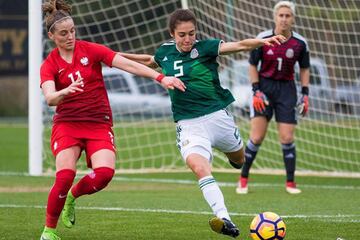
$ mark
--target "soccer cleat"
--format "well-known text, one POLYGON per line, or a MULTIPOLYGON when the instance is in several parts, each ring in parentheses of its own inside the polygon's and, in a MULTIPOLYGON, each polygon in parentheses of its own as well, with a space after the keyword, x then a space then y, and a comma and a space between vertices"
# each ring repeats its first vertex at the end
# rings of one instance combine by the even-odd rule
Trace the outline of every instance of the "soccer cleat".
POLYGON ((290 194, 300 194, 302 191, 298 188, 296 187, 296 183, 294 182, 286 182, 286 191, 290 194))
POLYGON ((71 191, 69 191, 66 199, 65 204, 63 209, 61 218, 64 225, 69 228, 72 228, 75 223, 75 199, 72 194, 71 191))
POLYGON ((247 194, 248 192, 248 178, 242 177, 241 176, 238 183, 238 187, 236 189, 236 193, 239 194, 247 194))
POLYGON ((238 234, 240 233, 238 227, 237 229, 236 225, 229 220, 225 218, 219 219, 221 218, 215 217, 209 220, 209 224, 212 230, 218 233, 219 233, 230 236, 234 238, 235 238, 240 235, 238 234))
POLYGON ((43 232, 40 238, 40 240, 61 240, 61 239, 58 235, 57 237, 56 230, 54 229, 52 229, 45 227, 43 232))

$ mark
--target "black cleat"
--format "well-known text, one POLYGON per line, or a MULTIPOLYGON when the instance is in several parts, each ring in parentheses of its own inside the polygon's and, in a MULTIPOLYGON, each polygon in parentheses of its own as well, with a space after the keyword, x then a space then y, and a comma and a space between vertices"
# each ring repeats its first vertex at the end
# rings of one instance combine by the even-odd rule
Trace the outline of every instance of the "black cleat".
POLYGON ((219 219, 221 218, 215 217, 209 220, 209 224, 212 230, 218 233, 219 233, 230 236, 234 238, 235 238, 240 235, 238 234, 240 233, 238 228, 229 220, 225 218, 219 219))
POLYGON ((244 164, 239 164, 231 161, 230 159, 229 162, 235 169, 241 169, 243 165, 244 164))

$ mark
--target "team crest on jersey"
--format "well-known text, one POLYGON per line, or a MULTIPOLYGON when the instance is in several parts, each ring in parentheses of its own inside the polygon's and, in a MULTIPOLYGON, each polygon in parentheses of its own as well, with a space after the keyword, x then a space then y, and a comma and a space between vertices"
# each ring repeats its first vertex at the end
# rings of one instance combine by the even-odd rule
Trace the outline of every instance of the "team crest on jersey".
POLYGON ((80 60, 80 61, 83 66, 87 66, 89 63, 89 61, 87 57, 82 57, 80 60))
POLYGON ((294 50, 290 48, 286 50, 286 57, 289 58, 293 58, 294 56, 294 50))
POLYGON ((196 48, 195 48, 191 51, 190 56, 193 60, 194 59, 198 57, 199 55, 199 54, 196 48))

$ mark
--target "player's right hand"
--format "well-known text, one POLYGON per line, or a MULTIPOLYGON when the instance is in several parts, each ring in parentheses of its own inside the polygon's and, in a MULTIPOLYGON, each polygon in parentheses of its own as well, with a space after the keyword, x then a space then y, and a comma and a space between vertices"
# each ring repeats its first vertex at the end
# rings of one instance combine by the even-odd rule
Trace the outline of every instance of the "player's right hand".
POLYGON ((71 83, 68 87, 64 89, 64 95, 66 95, 77 92, 82 92, 85 90, 83 89, 84 85, 83 78, 78 78, 77 80, 71 83))
POLYGON ((260 90, 256 90, 253 95, 253 106, 254 108, 257 112, 262 113, 264 112, 267 105, 269 105, 269 102, 265 94, 260 90))
POLYGON ((271 47, 275 45, 276 43, 276 45, 280 45, 286 41, 286 37, 283 37, 285 36, 278 34, 280 35, 277 35, 267 38, 262 39, 265 46, 269 46, 271 47))

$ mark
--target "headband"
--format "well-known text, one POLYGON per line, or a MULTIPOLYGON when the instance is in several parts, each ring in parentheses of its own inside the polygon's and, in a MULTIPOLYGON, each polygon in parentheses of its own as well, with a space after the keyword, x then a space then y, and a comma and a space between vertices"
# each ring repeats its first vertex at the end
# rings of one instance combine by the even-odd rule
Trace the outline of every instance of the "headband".
POLYGON ((48 32, 50 32, 52 28, 53 28, 55 24, 66 19, 70 19, 73 17, 69 16, 64 16, 66 17, 61 18, 53 23, 50 27, 49 26, 48 32))

